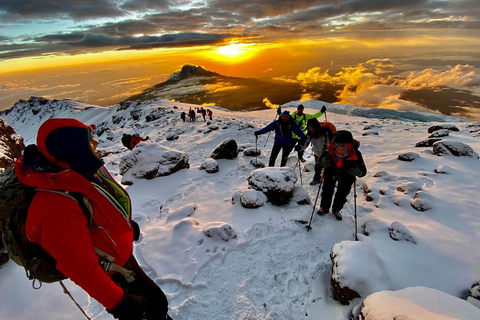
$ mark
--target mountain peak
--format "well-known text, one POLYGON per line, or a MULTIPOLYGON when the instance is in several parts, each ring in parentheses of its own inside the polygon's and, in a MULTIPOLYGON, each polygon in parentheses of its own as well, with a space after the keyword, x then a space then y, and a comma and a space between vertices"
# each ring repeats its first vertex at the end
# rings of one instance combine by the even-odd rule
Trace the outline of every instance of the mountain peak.
POLYGON ((186 64, 185 66, 184 64, 181 70, 174 73, 168 78, 168 80, 175 81, 183 80, 184 79, 195 76, 211 76, 218 75, 217 73, 205 70, 203 67, 195 65, 186 64))

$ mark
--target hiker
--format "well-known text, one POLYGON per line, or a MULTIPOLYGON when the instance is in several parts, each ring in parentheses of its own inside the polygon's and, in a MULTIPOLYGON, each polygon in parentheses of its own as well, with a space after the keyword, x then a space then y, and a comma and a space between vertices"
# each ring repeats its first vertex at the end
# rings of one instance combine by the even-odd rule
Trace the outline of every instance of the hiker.
POLYGON ((190 109, 189 113, 190 121, 193 122, 195 121, 196 115, 195 111, 192 109, 190 109))
POLYGON ((320 158, 321 165, 324 169, 323 187, 320 208, 317 212, 320 216, 328 213, 331 205, 336 182, 338 184, 332 207, 332 212, 337 220, 342 220, 341 211, 347 200, 346 199, 356 178, 365 176, 367 171, 361 152, 358 149, 360 143, 353 139, 351 132, 343 130, 338 130, 328 148, 323 153, 320 158))
POLYGON ((293 148, 292 139, 292 132, 296 133, 302 140, 306 137, 299 127, 290 115, 289 111, 284 111, 278 120, 274 121, 262 129, 254 132, 256 138, 257 136, 271 131, 275 131, 274 143, 269 161, 269 166, 271 167, 275 166, 275 162, 278 155, 281 150, 283 150, 282 154, 281 163, 281 167, 285 166, 287 162, 288 156, 293 148))
MULTIPOLYGON (((305 150, 311 143, 315 160, 315 173, 310 185, 314 185, 319 184, 321 177, 321 168, 320 158, 322 154, 327 148, 333 138, 333 132, 328 128, 322 126, 316 118, 312 118, 307 121, 307 136, 305 146, 305 150)), ((298 150, 303 146, 297 144, 296 148, 299 147, 298 150)))
POLYGON ((144 138, 142 137, 137 133, 136 133, 131 137, 130 141, 130 145, 129 149, 131 150, 137 145, 141 142, 149 140, 149 138, 148 136, 144 138))
POLYGON ((206 117, 207 111, 203 108, 202 107, 201 112, 202 116, 204 120, 205 121, 206 121, 206 117))
POLYGON ((186 120, 186 113, 184 112, 181 113, 181 118, 183 121, 184 123, 186 120))
POLYGON ((210 120, 213 120, 213 116, 212 118, 213 115, 213 112, 209 109, 207 109, 207 113, 209 117, 210 120))
MULTIPOLYGON (((306 114, 302 111, 304 111, 304 106, 301 104, 297 106, 297 110, 292 115, 292 117, 298 125, 303 133, 306 133, 307 122, 309 119, 316 118, 320 117, 326 111, 326 107, 324 105, 321 110, 314 114, 306 114)), ((293 132, 293 148, 297 144, 303 146, 306 142, 293 132)), ((298 159, 303 162, 307 161, 303 158, 304 150, 303 150, 298 151, 298 159)))
POLYGON ((30 241, 37 244, 52 257, 56 260, 56 268, 66 277, 73 281, 107 309, 114 318, 122 320, 147 320, 167 319, 168 304, 166 296, 153 280, 148 277, 138 264, 132 252, 134 240, 139 240, 140 229, 132 219, 132 204, 128 194, 115 180, 103 165, 103 160, 97 155, 95 147, 98 143, 94 140, 86 125, 75 119, 56 118, 47 120, 40 126, 37 136, 37 144, 28 146, 25 150, 24 156, 17 160, 15 168, 20 182, 26 185, 37 188, 29 207, 25 227, 25 233, 30 241), (80 193, 86 201, 79 202, 74 198, 73 193, 80 193), (119 267, 115 272, 109 266, 119 267), (84 208, 90 213, 87 218, 84 208))

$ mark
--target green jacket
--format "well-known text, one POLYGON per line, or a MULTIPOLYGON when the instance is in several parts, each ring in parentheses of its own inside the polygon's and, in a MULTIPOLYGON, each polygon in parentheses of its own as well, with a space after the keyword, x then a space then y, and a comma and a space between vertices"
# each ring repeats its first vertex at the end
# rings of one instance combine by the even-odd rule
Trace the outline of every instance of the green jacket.
MULTIPOLYGON (((309 119, 313 118, 317 118, 323 115, 324 114, 320 111, 314 114, 307 114, 303 113, 302 115, 298 115, 296 111, 290 115, 292 116, 292 117, 298 125, 302 131, 302 132, 306 133, 306 124, 309 119)), ((301 139, 294 133, 292 133, 293 138, 296 139, 301 139)))

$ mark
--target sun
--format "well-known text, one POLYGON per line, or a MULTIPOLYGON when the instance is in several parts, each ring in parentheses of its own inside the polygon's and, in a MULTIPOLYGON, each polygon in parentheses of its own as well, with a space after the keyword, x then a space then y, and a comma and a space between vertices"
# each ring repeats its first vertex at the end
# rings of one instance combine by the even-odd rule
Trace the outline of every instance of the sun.
POLYGON ((232 42, 227 45, 217 47, 208 53, 209 57, 214 59, 214 60, 223 62, 234 63, 243 61, 247 60, 251 58, 255 55, 256 50, 252 44, 248 44, 232 42))
POLYGON ((240 44, 236 43, 238 44, 230 44, 226 46, 219 47, 217 50, 217 53, 227 58, 237 58, 248 52, 248 49, 245 44, 240 44))

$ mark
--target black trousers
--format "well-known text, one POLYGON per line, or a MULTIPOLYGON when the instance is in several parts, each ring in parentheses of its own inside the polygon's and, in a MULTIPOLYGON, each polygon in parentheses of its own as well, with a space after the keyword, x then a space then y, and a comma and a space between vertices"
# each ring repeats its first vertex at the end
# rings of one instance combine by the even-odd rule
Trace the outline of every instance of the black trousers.
POLYGON ((275 162, 277 157, 281 150, 283 150, 282 152, 281 165, 279 166, 283 167, 286 165, 288 157, 293 148, 293 145, 283 144, 279 144, 281 143, 274 142, 274 143, 269 161, 269 167, 271 167, 275 166, 275 162))
POLYGON ((323 182, 321 204, 320 203, 321 208, 327 211, 329 210, 332 202, 332 198, 335 190, 335 185, 338 181, 337 190, 333 202, 332 210, 333 212, 342 210, 344 205, 351 190, 352 185, 355 181, 355 177, 347 173, 339 177, 335 176, 335 171, 334 167, 324 168, 324 178, 323 182))
MULTIPOLYGON (((305 146, 306 139, 303 139, 295 138, 293 139, 292 140, 292 149, 297 145, 305 146)), ((302 159, 304 154, 304 150, 300 151, 298 151, 298 158, 301 159, 302 159)))
POLYGON ((168 310, 168 302, 164 293, 160 288, 141 268, 133 255, 132 255, 124 267, 129 270, 133 271, 135 274, 135 280, 129 284, 122 275, 117 273, 111 278, 121 287, 127 290, 130 294, 134 294, 143 297, 147 302, 147 313, 146 311, 147 320, 165 320, 168 310))

